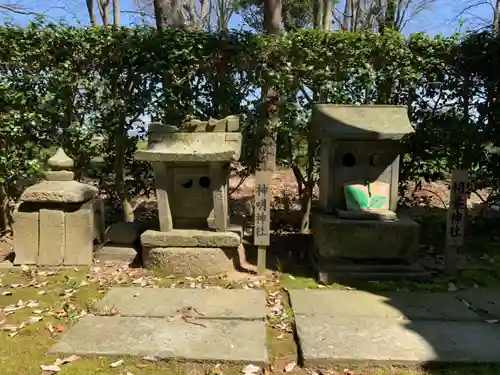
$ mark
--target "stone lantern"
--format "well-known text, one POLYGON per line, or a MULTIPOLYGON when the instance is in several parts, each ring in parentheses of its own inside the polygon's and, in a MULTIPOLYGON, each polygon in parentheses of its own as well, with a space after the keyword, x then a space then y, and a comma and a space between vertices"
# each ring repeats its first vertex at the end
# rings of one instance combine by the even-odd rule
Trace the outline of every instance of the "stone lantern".
POLYGON ((92 264, 93 258, 94 242, 103 242, 104 230, 104 215, 103 202, 98 196, 98 188, 73 180, 74 174, 71 170, 75 164, 60 147, 55 154, 48 161, 49 171, 44 172, 44 181, 27 188, 20 197, 20 203, 16 207, 13 217, 14 247, 15 257, 14 264, 18 265, 25 264, 60 266, 64 265, 71 266, 92 264))
POLYGON ((230 116, 224 119, 207 121, 193 120, 182 124, 182 128, 156 123, 149 124, 148 148, 136 152, 136 159, 151 162, 154 173, 159 220, 159 230, 148 230, 141 235, 141 242, 144 266, 164 268, 168 273, 178 273, 186 275, 214 274, 227 271, 232 268, 237 260, 237 249, 241 242, 241 228, 229 224, 228 203, 228 180, 230 163, 239 159, 242 141, 238 117, 230 116))
POLYGON ((315 246, 314 263, 320 278, 325 282, 334 277, 373 277, 401 273, 408 275, 415 271, 412 261, 418 246, 419 225, 411 219, 397 216, 399 163, 402 136, 414 132, 407 115, 407 108, 403 106, 373 105, 335 105, 319 104, 313 107, 312 117, 314 132, 321 141, 319 207, 312 213, 311 226, 315 246))

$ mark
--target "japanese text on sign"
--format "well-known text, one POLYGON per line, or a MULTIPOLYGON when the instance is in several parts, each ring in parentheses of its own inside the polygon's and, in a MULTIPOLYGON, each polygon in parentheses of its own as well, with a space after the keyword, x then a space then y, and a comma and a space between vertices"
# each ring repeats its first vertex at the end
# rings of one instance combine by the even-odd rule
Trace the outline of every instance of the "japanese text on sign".
POLYGON ((254 244, 258 246, 269 246, 270 224, 270 211, 269 190, 272 174, 272 172, 264 171, 256 171, 256 185, 254 195, 254 244))
POLYGON ((467 175, 466 171, 455 171, 452 177, 452 181, 449 207, 448 212, 447 239, 447 246, 462 246, 463 242, 467 203, 467 175))

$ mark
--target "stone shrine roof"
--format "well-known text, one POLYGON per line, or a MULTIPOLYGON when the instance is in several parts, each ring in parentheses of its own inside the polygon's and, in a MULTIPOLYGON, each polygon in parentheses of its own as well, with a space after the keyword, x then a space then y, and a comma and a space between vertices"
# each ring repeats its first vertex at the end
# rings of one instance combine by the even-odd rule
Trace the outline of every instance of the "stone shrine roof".
POLYGON ((313 106, 312 113, 312 120, 314 132, 317 134, 318 138, 329 138, 337 140, 352 140, 356 141, 371 140, 382 140, 387 139, 400 140, 404 135, 415 132, 408 118, 406 106, 380 105, 347 105, 325 104, 318 104, 313 106))

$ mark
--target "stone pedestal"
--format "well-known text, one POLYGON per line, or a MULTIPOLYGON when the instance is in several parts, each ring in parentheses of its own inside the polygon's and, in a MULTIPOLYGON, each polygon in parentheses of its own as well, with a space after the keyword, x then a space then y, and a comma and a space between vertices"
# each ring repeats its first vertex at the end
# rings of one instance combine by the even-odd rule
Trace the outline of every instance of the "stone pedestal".
POLYGON ((15 256, 14 265, 31 264, 56 266, 67 265, 92 265, 94 240, 102 241, 104 234, 104 209, 102 200, 97 197, 97 188, 72 180, 73 173, 62 168, 70 169, 73 165, 73 161, 66 156, 60 148, 57 153, 49 161, 49 166, 53 169, 45 174, 45 181, 27 188, 23 193, 13 215, 14 246, 15 256))

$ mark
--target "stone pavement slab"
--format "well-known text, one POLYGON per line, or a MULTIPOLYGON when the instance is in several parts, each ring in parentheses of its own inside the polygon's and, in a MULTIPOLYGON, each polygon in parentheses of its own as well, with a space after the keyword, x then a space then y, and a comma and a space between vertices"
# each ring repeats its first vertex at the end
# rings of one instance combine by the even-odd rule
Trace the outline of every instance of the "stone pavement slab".
POLYGON ((302 316, 295 316, 300 345, 305 366, 332 363, 361 363, 422 364, 432 362, 452 362, 481 363, 500 362, 500 327, 482 322, 399 321, 392 319, 372 319, 365 317, 350 317, 302 316))
POLYGON ((175 315, 177 310, 187 307, 192 307, 205 316, 199 317, 206 319, 216 318, 258 320, 264 320, 266 313, 266 294, 263 290, 225 289, 186 289, 123 287, 117 287, 110 290, 96 305, 98 311, 113 308, 119 311, 121 316, 144 317, 166 317, 175 315))
POLYGON ((89 315, 84 317, 55 345, 50 349, 49 353, 54 353, 84 355, 107 355, 120 356, 124 355, 139 356, 155 356, 161 359, 174 359, 192 361, 213 361, 248 362, 258 365, 265 365, 268 361, 266 342, 266 329, 264 321, 212 320, 198 320, 204 327, 179 320, 169 321, 165 319, 151 318, 105 316, 93 316, 89 315))
POLYGON ((467 308, 467 306, 456 298, 450 293, 435 293, 401 292, 374 294, 362 291, 318 290, 290 290, 291 303, 295 315, 314 316, 322 315, 333 317, 348 317, 391 318, 395 319, 404 318, 411 320, 438 320, 461 321, 482 321, 482 318, 467 308))
POLYGON ((456 292, 457 297, 465 300, 471 304, 472 309, 477 310, 481 310, 485 312, 495 319, 500 319, 500 289, 479 288, 481 289, 474 289, 456 292))

